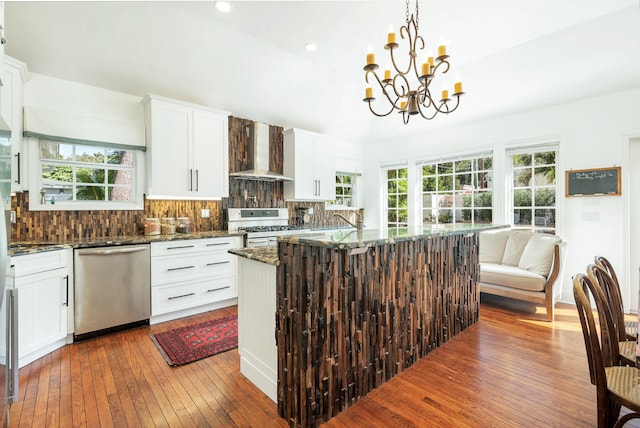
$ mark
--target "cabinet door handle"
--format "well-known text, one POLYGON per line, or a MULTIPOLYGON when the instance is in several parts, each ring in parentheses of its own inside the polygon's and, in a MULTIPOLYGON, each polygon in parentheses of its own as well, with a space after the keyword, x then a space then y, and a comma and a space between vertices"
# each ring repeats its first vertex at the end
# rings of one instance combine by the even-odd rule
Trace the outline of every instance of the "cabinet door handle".
POLYGON ((228 242, 224 242, 220 243, 209 243, 205 245, 207 246, 214 246, 227 245, 231 244, 228 242))
POLYGON ((14 155, 15 156, 17 157, 17 180, 15 180, 15 183, 20 184, 21 178, 20 153, 20 152, 14 155))
POLYGON ((63 302, 63 306, 69 306, 69 275, 67 275, 65 276, 66 286, 66 299, 64 303, 63 302))
POLYGON ((167 269, 167 271, 173 271, 189 269, 194 268, 196 267, 192 265, 193 266, 187 266, 172 268, 167 269))
POLYGON ((224 264, 230 263, 230 261, 229 260, 225 261, 217 262, 207 263, 207 266, 219 265, 224 264))
POLYGON ((191 169, 189 170, 189 174, 190 186, 189 191, 192 191, 193 189, 193 169, 191 169))
POLYGON ((168 300, 170 300, 182 298, 191 296, 195 295, 195 292, 194 292, 182 295, 175 296, 169 297, 168 296, 168 300))
POLYGON ((321 192, 321 182, 322 181, 318 180, 318 192, 317 196, 320 196, 321 192))
POLYGON ((230 288, 230 285, 228 285, 223 287, 212 289, 208 289, 207 292, 212 292, 221 290, 225 289, 230 288))
POLYGON ((167 250, 182 249, 192 248, 195 246, 193 245, 186 245, 186 246, 168 247, 167 246, 167 250))
POLYGON ((195 170, 196 176, 196 182, 195 191, 198 192, 199 190, 199 169, 197 169, 195 170))

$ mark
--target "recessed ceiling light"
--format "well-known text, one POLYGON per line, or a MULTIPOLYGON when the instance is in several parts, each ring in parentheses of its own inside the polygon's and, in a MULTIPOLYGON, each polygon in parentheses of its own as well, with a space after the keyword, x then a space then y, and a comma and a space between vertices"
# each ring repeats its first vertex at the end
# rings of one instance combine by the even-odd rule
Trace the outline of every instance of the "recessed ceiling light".
POLYGON ((306 43, 304 46, 307 51, 316 51, 317 49, 317 45, 313 43, 306 43))
POLYGON ((230 11, 231 7, 230 3, 225 1, 215 1, 214 4, 217 9, 222 12, 226 12, 230 11))

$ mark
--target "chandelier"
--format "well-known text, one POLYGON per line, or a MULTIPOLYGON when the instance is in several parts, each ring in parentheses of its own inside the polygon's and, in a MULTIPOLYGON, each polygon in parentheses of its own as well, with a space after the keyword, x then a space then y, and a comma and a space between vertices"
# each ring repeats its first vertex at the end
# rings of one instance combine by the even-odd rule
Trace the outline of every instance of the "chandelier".
POLYGON ((395 53, 399 45, 396 41, 396 33, 390 28, 388 35, 387 43, 384 47, 389 53, 395 74, 391 75, 391 69, 387 66, 382 80, 376 71, 379 66, 375 62, 375 55, 371 51, 366 56, 367 61, 364 67, 367 86, 365 90, 365 97, 363 101, 368 103, 370 109, 373 114, 380 117, 387 116, 395 111, 402 116, 404 124, 408 123, 410 116, 419 115, 428 120, 432 119, 439 113, 449 114, 459 107, 460 96, 464 94, 461 81, 455 81, 452 96, 455 100, 450 99, 448 88, 443 87, 439 99, 435 98, 439 94, 431 88, 437 73, 446 74, 449 70, 450 66, 445 44, 441 44, 437 49, 437 57, 426 56, 418 67, 418 49, 422 52, 425 48, 425 41, 418 33, 419 26, 418 7, 418 0, 416 0, 415 15, 409 13, 409 0, 406 0, 406 24, 400 28, 400 37, 408 40, 408 48, 409 62, 407 68, 401 68, 396 61, 395 53), (375 111, 371 102, 375 100, 371 84, 377 82, 383 96, 388 100, 389 111, 380 113, 375 111))

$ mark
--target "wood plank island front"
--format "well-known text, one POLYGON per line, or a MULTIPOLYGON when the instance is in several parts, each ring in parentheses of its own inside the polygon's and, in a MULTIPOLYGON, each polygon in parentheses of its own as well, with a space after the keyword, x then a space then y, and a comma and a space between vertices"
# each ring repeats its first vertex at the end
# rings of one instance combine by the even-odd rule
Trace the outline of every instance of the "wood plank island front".
POLYGON ((479 287, 478 231, 502 226, 488 225, 481 226, 457 225, 438 229, 339 231, 279 238, 276 295, 277 302, 276 335, 278 358, 277 402, 279 414, 293 427, 315 427, 331 418, 451 338, 479 320, 479 287))

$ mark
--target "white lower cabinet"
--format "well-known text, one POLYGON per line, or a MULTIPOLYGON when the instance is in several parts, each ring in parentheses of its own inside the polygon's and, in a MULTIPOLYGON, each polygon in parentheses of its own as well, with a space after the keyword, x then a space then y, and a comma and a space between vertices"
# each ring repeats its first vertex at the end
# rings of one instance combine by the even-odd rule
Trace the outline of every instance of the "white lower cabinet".
POLYGON ((151 243, 151 316, 150 323, 153 324, 237 304, 237 266, 236 257, 228 253, 229 249, 242 247, 242 237, 225 237, 151 243))
MULTIPOLYGON (((70 301, 73 295, 72 281, 68 264, 72 259, 71 254, 71 248, 12 257, 12 263, 15 267, 15 280, 14 285, 18 292, 18 343, 19 367, 26 365, 47 354, 65 345, 70 340, 68 324, 68 316, 74 302, 70 301)), ((0 354, 5 356, 5 322, 6 318, 5 299, 3 299, 2 311, 0 324, 0 335, 2 339, 0 343, 0 354)))

